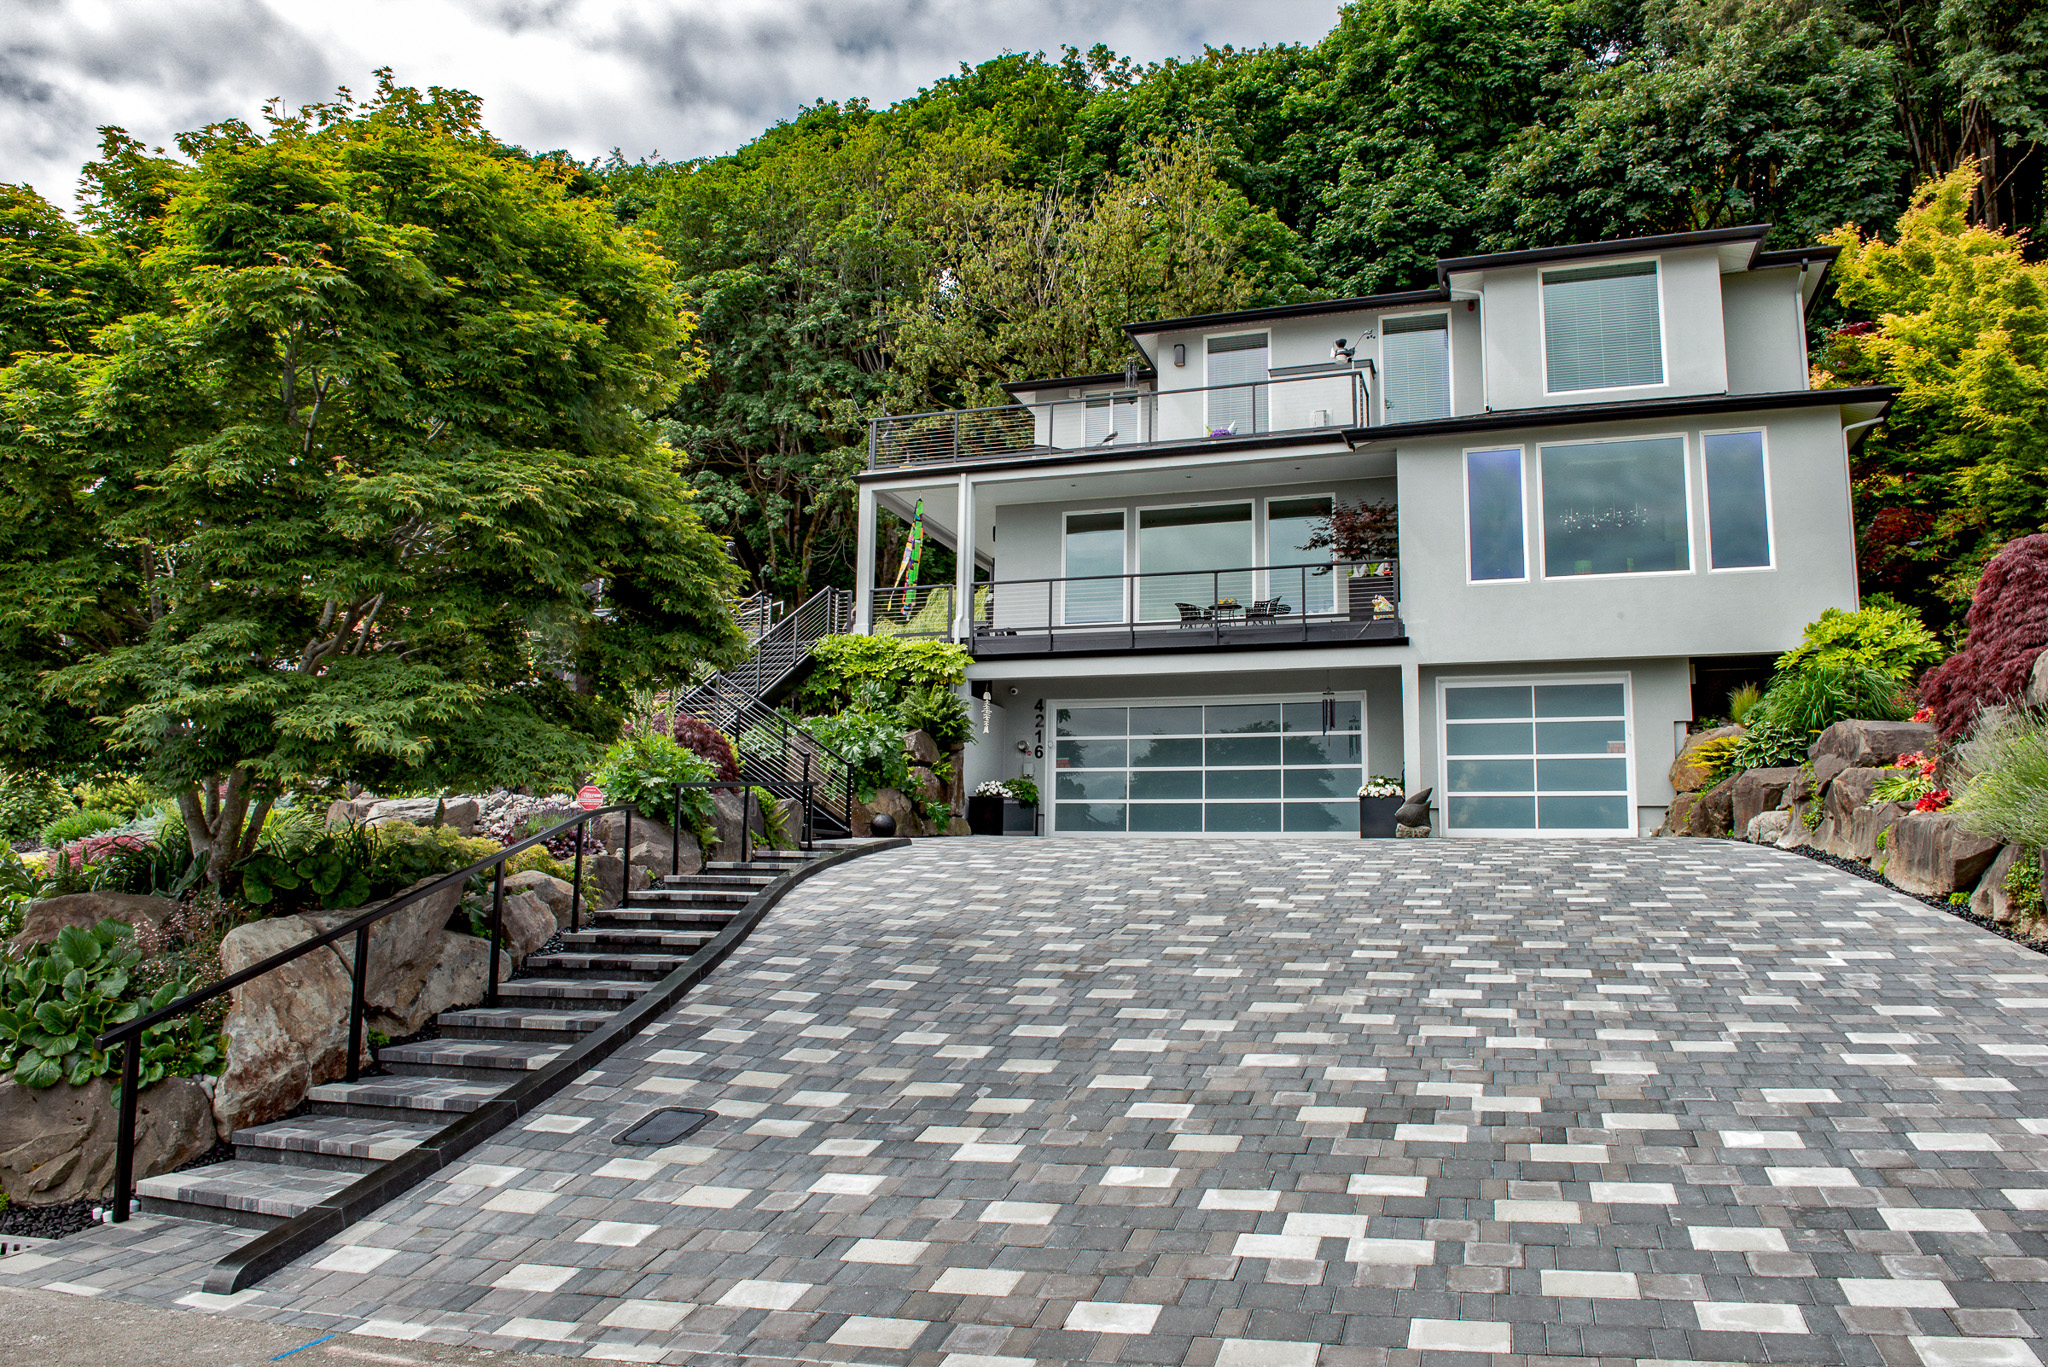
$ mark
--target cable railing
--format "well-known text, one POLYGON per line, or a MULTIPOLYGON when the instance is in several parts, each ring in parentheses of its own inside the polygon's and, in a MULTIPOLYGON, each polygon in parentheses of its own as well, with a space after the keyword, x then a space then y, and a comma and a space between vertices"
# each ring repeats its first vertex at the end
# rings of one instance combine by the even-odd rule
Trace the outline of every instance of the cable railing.
POLYGON ((1244 383, 1148 391, 1128 390, 1069 399, 871 418, 869 468, 974 460, 1078 450, 1218 440, 1271 433, 1364 427, 1372 421, 1366 370, 1332 369, 1244 383))
MULTIPOLYGON (((626 860, 626 887, 631 888, 633 804, 615 804, 582 812, 549 829, 528 837, 466 867, 368 909, 361 914, 105 1033, 94 1042, 99 1050, 121 1049, 116 1156, 111 1220, 125 1223, 134 1199, 134 1160, 138 1111, 141 1040, 146 1032, 319 949, 352 937, 350 1010, 344 1079, 351 1084, 360 1081, 372 927, 400 911, 453 889, 467 889, 473 878, 492 875, 491 909, 488 921, 489 964, 484 1006, 499 1006, 506 861, 573 831, 577 841, 571 880, 570 933, 580 931, 583 911, 584 833, 589 824, 615 813, 622 814, 621 856, 626 860)), ((745 779, 674 784, 672 833, 681 829, 684 790, 694 788, 742 790, 740 864, 751 862, 753 798, 745 779)), ((799 798, 803 805, 803 848, 812 847, 814 795, 802 786, 799 798)), ((671 839, 670 875, 680 874, 680 841, 671 839)))
POLYGON ((870 635, 922 639, 951 640, 954 633, 955 586, 949 583, 928 586, 880 588, 873 590, 870 635))
POLYGON ((1099 645, 1121 634, 1134 649, 1142 636, 1181 646, 1197 642, 1259 644, 1311 639, 1317 628, 1339 623, 1399 625, 1399 563, 1384 558, 1307 564, 997 581, 977 586, 972 622, 975 646, 999 645, 1002 637, 1088 638, 1099 645))

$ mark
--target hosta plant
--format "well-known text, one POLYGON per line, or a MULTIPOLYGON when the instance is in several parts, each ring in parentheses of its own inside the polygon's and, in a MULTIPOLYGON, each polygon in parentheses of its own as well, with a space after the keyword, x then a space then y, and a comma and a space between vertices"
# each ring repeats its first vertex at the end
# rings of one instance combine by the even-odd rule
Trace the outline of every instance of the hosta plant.
MULTIPOLYGON (((171 1003, 191 988, 188 982, 165 982, 146 997, 131 989, 131 975, 143 958, 128 925, 103 920, 91 930, 67 926, 54 941, 32 947, 0 965, 0 1067, 27 1088, 42 1089, 63 1082, 82 1086, 118 1066, 118 1051, 102 1051, 94 1043, 104 1032, 171 1003)), ((223 1040, 198 1018, 187 1016, 153 1027, 142 1036, 139 1081, 144 1089, 167 1075, 190 1075, 210 1070, 223 1052, 223 1040)))

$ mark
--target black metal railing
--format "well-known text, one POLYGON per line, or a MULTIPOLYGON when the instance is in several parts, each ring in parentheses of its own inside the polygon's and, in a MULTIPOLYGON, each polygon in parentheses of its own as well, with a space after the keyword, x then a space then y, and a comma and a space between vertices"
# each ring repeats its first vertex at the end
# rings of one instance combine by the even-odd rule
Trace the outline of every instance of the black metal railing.
POLYGON ((1255 643, 1310 639, 1314 627, 1335 623, 1399 623, 1400 592, 1397 560, 1383 559, 1293 565, 995 581, 977 586, 972 621, 974 643, 1010 636, 1125 635, 1134 648, 1140 635, 1197 633, 1210 642, 1255 643))
POLYGON ((907 587, 876 588, 872 593, 870 635, 893 636, 909 639, 953 640, 956 590, 952 583, 907 587))
MULTIPOLYGON (((100 1050, 122 1049, 112 1220, 127 1221, 134 1191, 134 1159, 141 1039, 145 1032, 323 947, 353 936, 352 977, 345 1081, 359 1081, 365 1019, 370 930, 374 925, 415 904, 454 889, 466 890, 475 877, 492 874, 486 1006, 498 1006, 501 986, 500 948, 503 932, 505 863, 520 853, 574 831, 576 846, 571 881, 570 932, 581 930, 585 833, 590 824, 614 813, 622 814, 621 854, 624 864, 624 890, 632 890, 633 804, 615 804, 585 811, 463 868, 368 909, 361 914, 102 1035, 95 1043, 100 1050)), ((753 785, 743 779, 674 784, 670 875, 680 874, 680 832, 684 790, 692 788, 742 789, 740 864, 751 861, 753 785)), ((786 786, 803 805, 803 848, 813 845, 815 787, 806 780, 786 786)))
POLYGON ((1157 390, 1126 390, 1077 398, 871 418, 869 468, 993 458, 1030 453, 1187 442, 1276 432, 1330 430, 1371 425, 1373 419, 1367 370, 1333 369, 1244 383, 1157 390))

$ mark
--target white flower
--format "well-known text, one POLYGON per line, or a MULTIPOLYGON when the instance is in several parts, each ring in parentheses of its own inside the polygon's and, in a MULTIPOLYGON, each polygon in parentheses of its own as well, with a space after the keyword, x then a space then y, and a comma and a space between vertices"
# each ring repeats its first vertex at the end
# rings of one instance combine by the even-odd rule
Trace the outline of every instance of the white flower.
POLYGON ((1399 779, 1378 775, 1371 775, 1358 791, 1358 798, 1387 798, 1404 796, 1404 790, 1399 779))

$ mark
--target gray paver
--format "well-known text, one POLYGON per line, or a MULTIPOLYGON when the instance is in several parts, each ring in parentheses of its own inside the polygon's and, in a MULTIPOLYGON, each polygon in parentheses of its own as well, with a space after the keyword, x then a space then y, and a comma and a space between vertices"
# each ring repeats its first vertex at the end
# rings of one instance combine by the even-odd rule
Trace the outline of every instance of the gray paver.
POLYGON ((2048 1303, 2048 1181, 2042 1178, 2048 961, 1924 906, 1790 854, 1728 843, 1013 841, 928 842, 819 875, 785 901, 738 954, 664 1022, 458 1167, 227 1306, 191 1297, 224 1232, 168 1219, 95 1230, 0 1268, 0 1281, 81 1288, 317 1327, 633 1362, 786 1357, 945 1367, 1009 1360, 1436 1367, 1495 1358, 2032 1366, 2048 1303), (664 1104, 704 1107, 717 1119, 673 1148, 650 1152, 610 1142, 628 1123, 664 1104))

